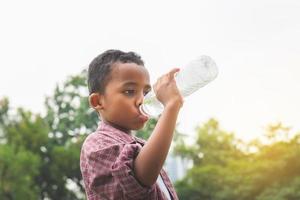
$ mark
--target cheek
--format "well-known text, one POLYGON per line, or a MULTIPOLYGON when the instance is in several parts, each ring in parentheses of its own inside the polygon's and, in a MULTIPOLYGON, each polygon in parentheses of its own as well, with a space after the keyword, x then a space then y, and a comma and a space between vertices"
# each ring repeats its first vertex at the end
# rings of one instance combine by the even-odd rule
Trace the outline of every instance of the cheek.
POLYGON ((121 115, 125 115, 130 113, 127 112, 131 112, 132 106, 131 107, 131 102, 127 100, 121 99, 114 99, 112 105, 111 103, 111 107, 110 108, 112 112, 112 109, 114 113, 118 115, 118 114, 121 115))
POLYGON ((122 115, 123 113, 123 115, 127 115, 131 113, 132 111, 133 113, 133 107, 131 102, 130 101, 126 101, 124 100, 118 103, 120 104, 117 105, 119 109, 123 111, 122 115))

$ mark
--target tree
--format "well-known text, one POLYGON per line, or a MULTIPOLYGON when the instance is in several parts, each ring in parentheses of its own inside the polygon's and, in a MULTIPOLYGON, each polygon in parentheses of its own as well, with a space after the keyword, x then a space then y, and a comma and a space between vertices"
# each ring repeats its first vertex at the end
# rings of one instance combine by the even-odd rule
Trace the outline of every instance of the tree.
POLYGON ((0 100, 0 111, 1 115, 0 120, 1 140, 0 147, 0 196, 4 199, 36 199, 39 197, 40 189, 35 181, 39 174, 39 169, 41 166, 41 161, 42 147, 47 143, 47 134, 48 132, 47 125, 40 116, 34 115, 30 112, 22 109, 18 109, 15 115, 11 116, 9 113, 9 102, 7 98, 0 100))
POLYGON ((282 184, 284 185, 279 184, 275 184, 270 187, 271 188, 266 189, 263 193, 258 196, 257 200, 296 200, 300 199, 300 189, 299 191, 300 185, 300 177, 295 177, 292 181, 287 184, 282 184))
POLYGON ((88 100, 88 96, 86 78, 86 71, 83 71, 81 74, 68 77, 66 81, 56 86, 53 96, 47 97, 45 102, 46 108, 46 114, 45 119, 49 125, 50 129, 48 136, 49 136, 49 143, 47 147, 46 161, 42 168, 42 175, 39 181, 39 185, 42 185, 43 197, 47 197, 51 199, 80 199, 84 198, 84 186, 83 186, 79 163, 81 146, 86 136, 90 133, 96 130, 98 119, 99 121, 97 114, 89 107, 88 100))
POLYGON ((184 141, 179 141, 175 148, 175 153, 181 157, 191 159, 194 164, 194 168, 190 169, 184 179, 176 183, 176 188, 179 194, 180 199, 205 199, 223 199, 217 196, 221 196, 220 192, 222 188, 224 181, 223 175, 226 173, 224 170, 230 160, 238 159, 243 156, 242 152, 237 148, 238 140, 235 139, 232 133, 228 133, 220 129, 219 124, 215 119, 211 119, 201 127, 197 127, 196 142, 192 145, 186 145, 184 141))
POLYGON ((98 117, 89 107, 87 100, 85 72, 79 75, 70 77, 62 84, 58 85, 55 90, 53 96, 46 98, 46 116, 42 117, 22 109, 15 111, 10 109, 7 97, 0 101, 0 149, 1 155, 0 170, 2 184, 0 186, 1 195, 8 199, 84 199, 84 191, 79 166, 79 160, 81 145, 86 135, 96 128, 98 117), (30 170, 26 167, 30 165, 30 170))
POLYGON ((17 151, 11 146, 7 144, 1 144, 0 147, 0 193, 1 199, 7 200, 20 199, 38 199, 40 190, 38 186, 35 183, 35 179, 39 173, 40 161, 40 157, 27 150, 17 151))
POLYGON ((188 157, 194 161, 194 165, 188 172, 184 179, 176 183, 176 188, 181 199, 224 200, 237 200, 241 199, 246 200, 260 200, 264 199, 285 200, 298 199, 300 194, 296 191, 299 186, 300 168, 300 163, 299 159, 300 153, 300 134, 296 134, 293 138, 289 139, 285 136, 282 140, 277 139, 283 134, 288 136, 287 130, 282 124, 272 124, 267 127, 267 137, 271 141, 264 144, 256 140, 249 143, 242 143, 235 138, 233 134, 220 130, 219 126, 217 121, 212 119, 197 129, 196 145, 192 146, 181 143, 176 147, 177 153, 184 157, 188 157), (254 146, 257 151, 249 151, 254 146), (272 139, 268 136, 272 135, 272 139))

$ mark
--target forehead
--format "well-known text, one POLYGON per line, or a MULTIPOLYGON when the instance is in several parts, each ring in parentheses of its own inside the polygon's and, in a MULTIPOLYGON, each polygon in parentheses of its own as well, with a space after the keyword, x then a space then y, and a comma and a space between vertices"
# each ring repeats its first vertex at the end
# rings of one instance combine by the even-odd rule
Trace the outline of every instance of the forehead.
POLYGON ((150 83, 150 79, 149 74, 146 68, 143 66, 138 65, 134 63, 115 63, 112 69, 111 74, 111 81, 109 82, 114 82, 114 83, 118 82, 121 84, 127 82, 135 82, 138 84, 144 85, 148 85, 150 83))

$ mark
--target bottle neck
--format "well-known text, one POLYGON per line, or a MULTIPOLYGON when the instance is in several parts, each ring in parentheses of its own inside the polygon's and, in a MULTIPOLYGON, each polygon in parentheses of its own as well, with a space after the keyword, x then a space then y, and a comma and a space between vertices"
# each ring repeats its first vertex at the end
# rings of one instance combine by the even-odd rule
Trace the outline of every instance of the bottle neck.
POLYGON ((150 117, 145 108, 145 104, 144 103, 140 105, 139 108, 140 113, 145 116, 150 117))

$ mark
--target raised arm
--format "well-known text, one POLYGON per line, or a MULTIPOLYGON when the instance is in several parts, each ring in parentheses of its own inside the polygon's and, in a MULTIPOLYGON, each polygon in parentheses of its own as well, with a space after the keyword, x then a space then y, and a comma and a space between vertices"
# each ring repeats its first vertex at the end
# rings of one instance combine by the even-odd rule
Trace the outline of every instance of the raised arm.
POLYGON ((154 86, 154 90, 158 99, 164 106, 164 110, 159 119, 155 127, 153 132, 147 142, 141 150, 135 160, 134 165, 134 170, 136 178, 145 186, 149 186, 153 185, 156 181, 165 160, 168 153, 173 136, 174 131, 179 111, 183 104, 183 99, 176 85, 174 78, 174 74, 180 70, 176 68, 172 70, 168 73, 159 78, 154 86))

